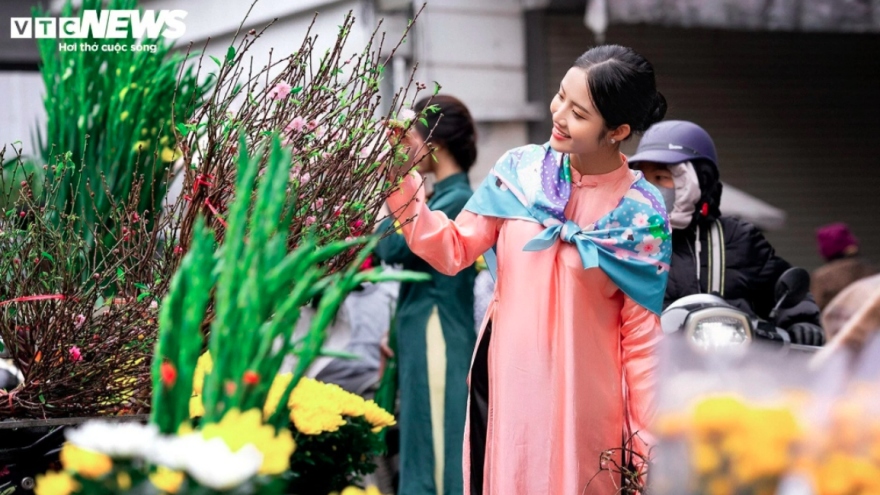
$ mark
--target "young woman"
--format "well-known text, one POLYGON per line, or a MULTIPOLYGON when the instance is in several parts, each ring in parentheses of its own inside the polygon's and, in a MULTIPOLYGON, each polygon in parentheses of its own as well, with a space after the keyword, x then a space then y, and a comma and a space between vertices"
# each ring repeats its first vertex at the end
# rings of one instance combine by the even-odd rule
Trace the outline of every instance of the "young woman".
MULTIPOLYGON (((618 480, 608 473, 595 477, 603 450, 619 448, 634 432, 647 441, 645 429, 652 416, 652 392, 656 363, 654 351, 661 334, 657 313, 661 308, 670 253, 668 222, 660 193, 629 167, 619 149, 621 141, 663 119, 666 101, 656 89, 652 65, 633 50, 619 46, 598 46, 583 54, 566 74, 550 107, 553 126, 549 143, 514 149, 503 155, 457 219, 426 208, 418 174, 408 174, 388 203, 400 220, 414 218, 403 230, 410 249, 442 273, 452 274, 471 265, 477 257, 495 245, 498 266, 495 297, 488 310, 471 367, 468 418, 464 449, 465 493, 503 495, 613 494, 618 480)), ((634 447, 644 454, 646 445, 637 438, 634 447)))
MULTIPOLYGON (((456 275, 441 274, 409 249, 402 235, 392 234, 381 241, 375 253, 386 263, 402 264, 405 269, 432 274, 430 283, 402 283, 396 317, 400 391, 400 486, 398 493, 410 495, 462 495, 462 447, 466 415, 467 391, 466 379, 476 339, 474 331, 474 282, 476 270, 472 263, 466 267, 462 266, 456 275), (446 350, 429 348, 439 340, 429 336, 432 332, 441 333, 446 350), (428 362, 428 355, 443 362, 431 372, 428 362)), ((438 95, 430 101, 437 111, 428 112, 425 123, 417 123, 411 139, 413 157, 421 173, 433 173, 436 180, 432 197, 427 202, 427 208, 451 217, 458 215, 472 195, 467 173, 476 158, 476 131, 469 111, 461 101, 449 95, 438 95)), ((415 104, 414 110, 421 112, 430 103, 426 98, 415 104)), ((380 233, 391 227, 390 219, 380 226, 380 233)))

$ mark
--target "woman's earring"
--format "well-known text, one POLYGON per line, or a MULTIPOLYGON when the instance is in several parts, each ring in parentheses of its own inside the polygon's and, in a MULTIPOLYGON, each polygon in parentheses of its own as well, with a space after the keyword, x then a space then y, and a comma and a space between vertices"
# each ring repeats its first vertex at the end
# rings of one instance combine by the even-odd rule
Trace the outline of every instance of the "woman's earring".
POLYGON ((611 138, 610 141, 611 144, 615 144, 616 140, 613 138, 611 138))

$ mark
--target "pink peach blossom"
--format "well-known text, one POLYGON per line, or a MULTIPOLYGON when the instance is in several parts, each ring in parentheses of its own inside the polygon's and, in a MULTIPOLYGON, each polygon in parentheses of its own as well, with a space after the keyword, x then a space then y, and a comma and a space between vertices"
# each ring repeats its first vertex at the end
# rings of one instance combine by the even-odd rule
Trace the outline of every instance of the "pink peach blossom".
POLYGON ((299 133, 306 126, 306 122, 304 118, 300 116, 297 116, 285 127, 284 131, 287 133, 295 132, 299 133))
POLYGON ((291 85, 285 82, 278 82, 268 93, 269 98, 275 100, 281 100, 285 98, 290 94, 291 90, 291 85))
POLYGON ((74 345, 69 349, 70 359, 75 362, 80 361, 83 359, 82 357, 80 348, 74 345))

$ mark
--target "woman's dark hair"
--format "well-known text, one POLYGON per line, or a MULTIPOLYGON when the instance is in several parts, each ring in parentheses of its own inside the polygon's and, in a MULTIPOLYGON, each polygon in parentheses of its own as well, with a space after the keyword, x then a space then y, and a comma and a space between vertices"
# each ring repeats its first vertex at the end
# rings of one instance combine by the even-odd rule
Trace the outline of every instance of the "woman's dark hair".
POLYGON ((427 127, 422 122, 418 122, 413 126, 423 139, 427 139, 430 133, 430 143, 441 146, 447 149, 464 172, 468 172, 475 161, 477 156, 475 123, 467 107, 457 98, 447 95, 435 95, 437 96, 423 98, 414 105, 413 109, 416 113, 420 113, 429 107, 436 106, 436 111, 428 110, 425 115, 427 127))
POLYGON ((629 135, 646 131, 651 125, 662 120, 667 110, 666 100, 661 93, 657 91, 653 66, 645 58, 629 48, 617 45, 601 45, 584 52, 573 65, 586 71, 587 83, 595 106, 603 118, 608 129, 615 129, 624 124, 628 124, 632 131, 629 135))

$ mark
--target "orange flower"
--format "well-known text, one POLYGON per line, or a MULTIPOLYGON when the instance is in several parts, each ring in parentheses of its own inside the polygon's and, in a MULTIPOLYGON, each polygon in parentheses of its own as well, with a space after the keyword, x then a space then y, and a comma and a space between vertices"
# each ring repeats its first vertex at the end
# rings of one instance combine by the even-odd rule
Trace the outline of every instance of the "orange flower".
POLYGON ((255 385, 259 383, 260 378, 259 374, 250 370, 246 370, 243 376, 243 382, 247 385, 255 385))
POLYGON ((164 385, 169 388, 173 386, 176 381, 177 375, 177 371, 173 365, 169 362, 163 362, 160 368, 161 379, 164 385))

